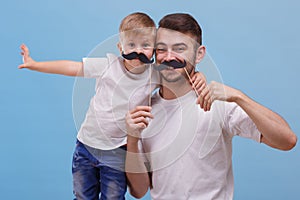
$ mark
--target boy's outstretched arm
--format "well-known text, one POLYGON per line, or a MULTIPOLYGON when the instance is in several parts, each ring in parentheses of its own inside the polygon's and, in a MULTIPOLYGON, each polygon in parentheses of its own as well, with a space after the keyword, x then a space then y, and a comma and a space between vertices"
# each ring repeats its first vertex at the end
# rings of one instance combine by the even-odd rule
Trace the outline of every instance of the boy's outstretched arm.
POLYGON ((23 44, 20 46, 21 50, 21 54, 23 57, 23 64, 19 65, 18 68, 21 69, 25 68, 36 71, 47 73, 58 74, 70 76, 83 76, 83 64, 82 62, 68 61, 69 60, 54 61, 38 62, 34 60, 30 57, 30 53, 28 47, 23 44))

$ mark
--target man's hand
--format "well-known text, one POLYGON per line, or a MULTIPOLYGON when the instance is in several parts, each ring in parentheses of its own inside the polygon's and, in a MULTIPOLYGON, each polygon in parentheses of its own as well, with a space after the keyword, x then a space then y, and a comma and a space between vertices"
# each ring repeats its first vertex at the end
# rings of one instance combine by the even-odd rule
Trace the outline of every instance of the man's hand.
POLYGON ((197 103, 201 105, 199 106, 205 110, 203 111, 209 111, 213 102, 216 100, 231 102, 235 102, 237 97, 239 96, 241 92, 240 91, 220 83, 213 81, 203 89, 199 94, 199 96, 197 100, 197 103))
POLYGON ((200 72, 196 72, 191 78, 191 82, 192 86, 195 91, 197 95, 197 104, 200 104, 200 107, 205 110, 203 111, 208 111, 210 110, 211 102, 209 101, 210 97, 210 93, 208 93, 208 90, 206 82, 206 77, 200 72), (207 100, 204 99, 206 98, 207 100), (205 102, 205 106, 204 104, 205 102))
POLYGON ((126 125, 128 140, 128 142, 132 142, 137 143, 140 137, 141 132, 148 126, 149 122, 147 118, 153 118, 152 114, 150 113, 151 109, 151 107, 147 106, 137 106, 136 108, 130 111, 126 114, 126 125))
POLYGON ((206 77, 200 72, 196 72, 191 78, 191 83, 195 91, 196 91, 199 95, 202 91, 206 86, 206 77))

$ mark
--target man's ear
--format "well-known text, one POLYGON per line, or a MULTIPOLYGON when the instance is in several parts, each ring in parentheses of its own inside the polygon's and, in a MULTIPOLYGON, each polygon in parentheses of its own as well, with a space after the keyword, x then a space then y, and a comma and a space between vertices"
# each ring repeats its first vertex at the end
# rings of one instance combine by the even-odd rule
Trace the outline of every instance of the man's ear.
POLYGON ((201 45, 200 45, 197 50, 196 53, 196 60, 195 61, 197 65, 204 57, 206 53, 206 49, 205 46, 201 45))
POLYGON ((122 46, 120 42, 117 43, 117 48, 119 49, 120 53, 121 55, 123 51, 122 49, 122 46))

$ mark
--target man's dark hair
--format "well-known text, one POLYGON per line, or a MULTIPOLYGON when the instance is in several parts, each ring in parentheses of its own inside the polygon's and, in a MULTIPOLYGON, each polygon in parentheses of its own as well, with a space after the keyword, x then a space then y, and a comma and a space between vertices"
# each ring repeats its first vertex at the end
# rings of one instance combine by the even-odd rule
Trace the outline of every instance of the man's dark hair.
POLYGON ((180 32, 184 34, 191 34, 195 39, 199 45, 202 45, 202 31, 200 26, 198 23, 191 15, 183 13, 177 13, 175 14, 171 14, 167 15, 160 20, 159 23, 159 27, 157 28, 164 28, 180 32))

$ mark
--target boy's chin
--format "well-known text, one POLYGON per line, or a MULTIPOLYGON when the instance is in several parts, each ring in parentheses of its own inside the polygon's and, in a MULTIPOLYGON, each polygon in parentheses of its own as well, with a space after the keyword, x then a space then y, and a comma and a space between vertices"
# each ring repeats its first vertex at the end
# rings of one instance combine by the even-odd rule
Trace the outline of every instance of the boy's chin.
POLYGON ((138 60, 132 60, 128 63, 131 67, 136 68, 144 67, 146 65, 144 63, 138 60))

